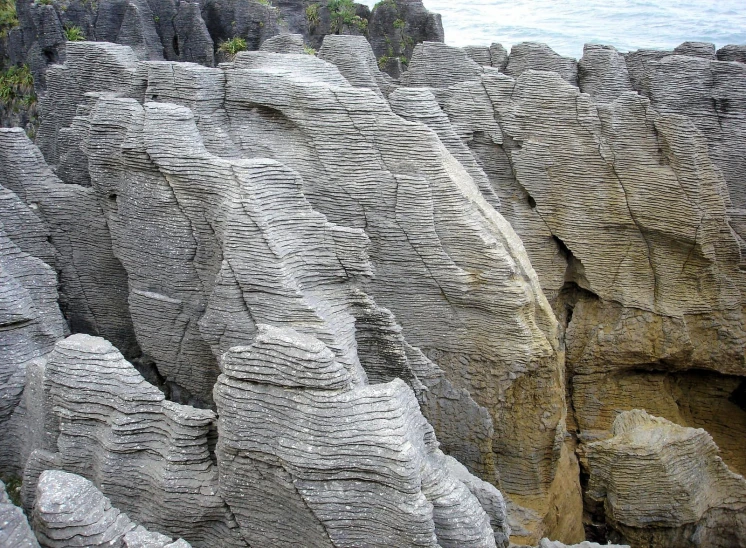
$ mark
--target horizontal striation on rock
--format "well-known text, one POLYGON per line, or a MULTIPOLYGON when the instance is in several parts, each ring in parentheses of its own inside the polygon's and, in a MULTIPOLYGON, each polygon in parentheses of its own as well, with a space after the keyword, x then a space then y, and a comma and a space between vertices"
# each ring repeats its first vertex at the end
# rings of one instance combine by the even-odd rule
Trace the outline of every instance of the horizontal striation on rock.
MULTIPOLYGON (((375 92, 330 83, 320 74, 307 78, 299 57, 276 58, 251 53, 238 55, 233 70, 227 70, 227 111, 235 134, 262 135, 262 155, 270 146, 272 156, 298 170, 303 177, 303 190, 310 202, 333 222, 364 228, 371 240, 370 256, 377 272, 367 289, 378 303, 391 310, 404 329, 404 337, 414 346, 444 353, 453 371, 439 363, 454 383, 468 389, 480 405, 491 407, 497 431, 506 419, 505 433, 521 420, 503 414, 495 404, 513 384, 506 371, 489 374, 486 363, 524 363, 518 371, 540 371, 534 381, 550 387, 559 381, 554 342, 554 321, 512 228, 483 200, 472 178, 445 149, 435 134, 423 125, 403 122, 375 92), (264 139, 277 122, 290 126, 306 144, 298 151, 264 139), (300 66, 292 73, 278 72, 277 63, 296 62, 300 66), (459 356, 465 359, 474 383, 465 383, 459 356), (266 117, 257 117, 250 107, 256 103, 269 110, 266 117), (500 342, 487 334, 501 332, 500 342)), ((532 491, 539 493, 552 478, 556 428, 562 421, 561 395, 537 412, 537 417, 546 411, 553 425, 531 436, 532 454, 532 470, 524 481, 532 491)), ((527 466, 524 458, 516 458, 514 465, 504 458, 506 468, 527 466)), ((245 154, 252 154, 251 142, 243 137, 245 154)))
MULTIPOLYGON (((556 322, 516 233, 483 197, 474 178, 486 177, 473 161, 465 168, 431 128, 397 117, 377 88, 351 86, 335 66, 309 55, 283 55, 264 52, 240 53, 232 63, 213 69, 184 64, 149 62, 124 65, 110 95, 81 98, 86 107, 73 120, 87 156, 91 183, 106 214, 114 252, 128 273, 130 310, 140 346, 168 380, 209 406, 211 385, 217 373, 213 358, 231 347, 251 344, 258 322, 292 328, 321 339, 358 379, 384 364, 377 377, 387 383, 400 370, 419 396, 445 446, 485 479, 496 482, 496 465, 508 490, 542 499, 553 480, 564 434, 564 398, 556 322), (398 329, 396 359, 381 359, 383 345, 398 329), (538 404, 528 402, 536 389, 549 395, 538 404), (473 426, 462 436, 457 426, 467 417, 473 426), (289 225, 284 211, 304 212, 289 225), (356 349, 365 338, 364 358, 356 349)), ((467 163, 470 157, 430 102, 436 123, 457 156, 467 163)), ((338 66, 358 66, 367 56, 353 47, 346 62, 342 46, 331 58, 338 66)), ((84 66, 65 66, 66 77, 78 82, 84 66)))
POLYGON ((578 86, 578 64, 575 59, 561 56, 544 44, 535 42, 523 42, 512 46, 505 71, 508 76, 517 78, 527 70, 553 72, 574 86, 578 86))
POLYGON ((645 411, 634 410, 620 414, 614 422, 612 438, 587 445, 587 456, 590 473, 588 497, 603 504, 609 522, 621 539, 633 545, 700 546, 739 546, 746 542, 744 522, 746 518, 746 480, 728 469, 718 455, 718 448, 705 430, 682 427, 666 420, 648 415, 645 411))
MULTIPOLYGON (((4 177, 4 185, 31 209, 32 214, 40 220, 50 240, 43 245, 53 245, 54 254, 49 258, 49 251, 44 251, 42 259, 50 259, 49 266, 55 268, 59 277, 59 304, 73 332, 83 332, 104 337, 111 341, 129 358, 136 358, 140 353, 131 322, 127 300, 127 274, 111 251, 111 238, 99 200, 94 190, 75 184, 63 184, 47 166, 39 150, 19 128, 0 129, 0 163, 4 177)), ((87 161, 84 167, 77 163, 77 169, 87 171, 87 161)), ((27 237, 32 225, 24 224, 27 237)))
POLYGON ((101 547, 122 548, 192 548, 184 539, 175 540, 159 533, 150 532, 130 520, 128 516, 112 506, 111 501, 100 492, 92 482, 80 476, 57 470, 49 470, 42 473, 37 486, 37 493, 33 516, 34 529, 43 548, 101 547))
POLYGON ((208 433, 215 420, 214 412, 180 405, 167 401, 159 390, 145 381, 130 363, 107 341, 86 335, 74 335, 58 343, 46 363, 44 385, 45 408, 53 410, 56 432, 50 428, 51 435, 56 437, 56 454, 45 458, 52 466, 90 479, 119 508, 143 526, 186 538, 196 546, 245 546, 229 510, 218 494, 218 474, 208 447, 208 433))
POLYGON ((40 258, 28 252, 36 252, 48 260, 50 250, 44 226, 29 208, 12 192, 0 186, 0 473, 19 476, 23 468, 26 449, 23 442, 24 412, 22 401, 28 368, 34 360, 42 358, 51 352, 57 340, 65 335, 67 328, 57 303, 57 276, 53 269, 40 258))
MULTIPOLYGON (((676 52, 638 52, 623 56, 610 47, 588 45, 578 70, 581 93, 551 73, 559 70, 545 65, 543 71, 527 70, 514 80, 489 69, 485 54, 464 50, 484 67, 483 72, 468 76, 444 87, 436 80, 425 82, 453 126, 487 176, 501 203, 500 210, 520 235, 545 292, 558 315, 567 356, 574 416, 581 441, 608 437, 615 414, 634 405, 665 409, 665 416, 685 425, 709 428, 726 447, 722 457, 738 470, 743 463, 734 447, 743 447, 741 428, 746 415, 737 408, 739 380, 725 375, 744 375, 743 273, 742 268, 741 211, 731 205, 733 190, 713 149, 720 136, 705 129, 714 103, 706 101, 707 76, 703 70, 697 82, 687 80, 696 66, 715 63, 710 46, 684 43, 676 52), (631 92, 654 84, 650 77, 668 62, 669 72, 660 74, 659 90, 669 92, 673 109, 631 92), (707 389, 697 393, 686 387, 690 379, 707 378, 707 389), (727 433, 723 430, 721 412, 734 427, 727 433), (662 397, 656 390, 662 390, 666 404, 656 405, 649 400, 662 397)), ((740 126, 738 77, 722 76, 720 82, 734 100, 727 123, 736 136, 740 126)), ((411 111, 427 108, 416 104, 418 90, 408 89, 411 111)), ((720 63, 715 73, 741 70, 733 63, 720 63)))
POLYGON ((261 325, 252 346, 234 349, 225 354, 215 394, 219 417, 218 463, 222 492, 250 545, 290 546, 302 541, 305 546, 495 546, 494 532, 477 498, 448 469, 430 427, 421 414, 412 391, 400 380, 369 386, 354 385, 343 364, 333 362, 333 354, 316 338, 290 330, 261 325), (296 366, 291 370, 285 364, 289 357, 296 366))
MULTIPOLYGON (((58 468, 86 474, 135 519, 175 511, 168 489, 209 490, 208 509, 189 525, 164 519, 154 528, 206 545, 227 534, 234 544, 340 546, 365 544, 457 546, 539 542, 543 535, 570 543, 582 539, 577 451, 588 474, 602 444, 620 443, 612 424, 619 413, 639 407, 678 424, 652 419, 637 429, 684 433, 700 463, 695 466, 662 443, 644 459, 635 451, 625 472, 603 463, 621 490, 648 477, 666 476, 657 494, 675 492, 683 482, 667 467, 634 473, 659 458, 694 476, 717 461, 743 474, 744 391, 746 207, 740 201, 743 77, 737 48, 717 53, 711 44, 684 43, 673 51, 641 51, 623 55, 611 47, 588 45, 579 64, 539 44, 458 49, 435 43, 419 44, 400 83, 382 74, 368 42, 361 36, 328 36, 318 56, 302 54, 303 36, 284 34, 269 39, 261 51, 241 53, 215 68, 188 63, 138 60, 154 41, 135 20, 147 11, 133 0, 111 14, 113 39, 130 25, 132 47, 98 43, 71 44, 66 63, 50 69, 40 145, 52 170, 20 131, 0 131, 0 162, 8 175, 0 184, 0 215, 8 252, 58 269, 61 307, 73 331, 105 336, 166 393, 146 383, 113 347, 99 353, 100 372, 80 380, 72 372, 94 350, 77 348, 58 364, 62 342, 48 364, 41 350, 6 374, 13 425, 5 435, 25 466, 24 501, 29 505, 41 471, 58 468), (130 450, 123 435, 143 425, 158 455, 112 451, 111 439, 130 450), (196 453, 176 479, 159 468, 183 442, 196 453), (723 451, 714 458, 710 440, 692 442, 686 427, 705 428, 723 451), (146 404, 133 396, 111 379, 131 375, 146 404), (44 377, 59 405, 46 410, 40 394, 44 377), (124 484, 143 484, 142 494, 126 494, 124 484), (144 458, 148 480, 134 479, 144 458), (219 433, 210 412, 193 407, 218 409, 219 433), (566 394, 572 435, 566 435, 566 394), (127 473, 115 478, 113 462, 127 473)), ((600 488, 585 500, 589 538, 645 543, 700 542, 714 528, 713 546, 738 545, 739 510, 706 496, 680 508, 694 512, 676 525, 626 524, 614 498, 600 488)), ((248 0, 230 6, 243 25, 287 11, 248 0)), ((190 38, 175 26, 164 56, 186 47, 190 38)), ((219 4, 178 6, 192 23, 219 4)), ((195 26, 197 48, 207 47, 206 35, 195 26)), ((14 289, 6 307, 12 317, 14 289)))

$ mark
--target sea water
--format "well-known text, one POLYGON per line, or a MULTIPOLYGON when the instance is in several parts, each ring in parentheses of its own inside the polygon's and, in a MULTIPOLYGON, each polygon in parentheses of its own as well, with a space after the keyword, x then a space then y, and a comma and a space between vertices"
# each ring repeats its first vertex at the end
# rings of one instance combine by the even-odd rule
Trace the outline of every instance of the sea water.
MULTIPOLYGON (((621 51, 641 49, 672 49, 684 41, 701 41, 715 43, 718 48, 728 44, 746 44, 746 0, 515 0, 423 0, 427 9, 442 14, 446 43, 456 46, 483 45, 500 42, 509 50, 512 45, 525 41, 543 42, 562 55, 580 58, 585 43, 611 44, 621 51)), ((376 0, 364 1, 372 7, 376 0)))

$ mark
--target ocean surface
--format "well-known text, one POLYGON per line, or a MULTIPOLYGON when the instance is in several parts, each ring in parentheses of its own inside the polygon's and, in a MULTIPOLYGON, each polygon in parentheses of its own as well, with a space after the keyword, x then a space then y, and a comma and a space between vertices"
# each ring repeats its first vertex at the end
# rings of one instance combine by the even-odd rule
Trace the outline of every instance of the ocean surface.
MULTIPOLYGON (((446 43, 454 46, 483 45, 499 42, 509 50, 512 45, 525 41, 542 41, 562 55, 581 58, 584 43, 598 43, 612 45, 621 51, 630 51, 638 49, 671 49, 685 41, 703 41, 715 43, 718 48, 728 44, 746 44, 746 0, 629 0, 625 1, 599 0, 424 0, 426 8, 442 14, 446 43)), ((371 7, 377 0, 365 0, 371 7)))

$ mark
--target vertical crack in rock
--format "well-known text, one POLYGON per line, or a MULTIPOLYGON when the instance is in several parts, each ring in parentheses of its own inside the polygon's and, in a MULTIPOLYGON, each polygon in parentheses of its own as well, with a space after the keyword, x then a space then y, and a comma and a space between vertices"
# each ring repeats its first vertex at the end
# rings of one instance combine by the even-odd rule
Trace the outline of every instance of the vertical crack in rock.
POLYGON ((346 367, 335 359, 335 354, 316 338, 289 330, 262 325, 251 346, 233 348, 224 355, 221 374, 216 389, 220 433, 218 452, 222 491, 250 544, 287 546, 302 536, 308 546, 357 546, 371 538, 385 539, 388 546, 496 546, 487 514, 464 484, 451 475, 436 444, 432 429, 421 415, 413 393, 400 379, 384 384, 357 387, 346 367), (257 528, 253 525, 258 515, 271 527, 257 528), (239 485, 254 485, 249 492, 240 491, 239 485))
MULTIPOLYGON (((712 533, 721 544, 739 545, 743 527, 742 474, 746 412, 743 408, 746 217, 737 150, 743 140, 743 67, 735 50, 717 52, 708 44, 686 43, 672 52, 643 51, 622 55, 612 48, 588 46, 579 65, 538 44, 468 49, 414 42, 409 70, 398 83, 380 72, 369 44, 361 36, 332 36, 321 45, 321 58, 300 54, 302 37, 283 34, 215 68, 186 63, 137 61, 159 55, 214 63, 214 39, 231 37, 226 16, 251 35, 252 47, 299 22, 288 5, 267 8, 254 2, 158 5, 133 2, 111 3, 95 34, 129 41, 137 50, 106 43, 69 43, 63 65, 49 66, 38 143, 54 174, 20 130, 0 130, 0 281, 0 328, 9 342, 0 375, 1 470, 24 476, 23 501, 30 512, 41 474, 54 468, 84 474, 118 507, 144 526, 203 545, 355 546, 378 540, 392 546, 487 546, 582 538, 582 511, 589 536, 601 540, 696 544, 712 533), (87 335, 67 335, 57 301, 74 331, 107 337, 117 347, 87 335), (145 381, 124 358, 138 364, 178 405, 145 381), (652 489, 645 502, 618 503, 641 489, 652 489), (672 422, 629 410, 641 407, 672 422)), ((50 24, 34 55, 53 58, 60 29, 52 6, 23 7, 50 24)), ((377 29, 387 32, 387 17, 404 9, 398 4, 374 9, 377 29)), ((416 2, 404 10, 433 23, 416 2)), ((385 64, 392 75, 402 68, 399 60, 385 64)))
MULTIPOLYGON (((245 546, 218 492, 218 472, 209 455, 207 437, 210 424, 216 419, 213 412, 167 402, 160 391, 146 382, 115 348, 102 339, 83 335, 74 335, 58 343, 47 361, 44 373, 44 407, 54 415, 45 419, 54 423, 52 428, 39 425, 53 437, 48 441, 57 453, 46 457, 54 462, 54 467, 89 478, 120 509, 144 526, 186 538, 198 545, 245 546)), ((31 486, 41 481, 27 473, 23 481, 31 486)))

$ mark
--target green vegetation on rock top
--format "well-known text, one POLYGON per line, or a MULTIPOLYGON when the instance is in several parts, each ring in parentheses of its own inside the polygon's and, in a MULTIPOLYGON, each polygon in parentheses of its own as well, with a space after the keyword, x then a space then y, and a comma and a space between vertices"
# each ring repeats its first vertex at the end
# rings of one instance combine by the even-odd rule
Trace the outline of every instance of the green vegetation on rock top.
POLYGON ((36 103, 36 97, 33 86, 34 80, 27 64, 20 67, 13 66, 4 71, 0 72, 0 103, 4 108, 17 112, 21 106, 29 107, 36 103))
POLYGON ((239 52, 247 50, 247 43, 246 39, 238 37, 234 37, 229 40, 222 42, 218 48, 219 51, 227 54, 231 56, 235 56, 239 52))
POLYGON ((331 32, 338 33, 345 27, 352 27, 356 28, 363 33, 367 32, 368 20, 357 15, 355 3, 351 0, 330 0, 327 5, 331 19, 331 32))
POLYGON ((11 29, 17 27, 19 23, 17 16, 15 2, 14 0, 0 0, 0 38, 5 37, 11 29))
POLYGON ((85 41, 86 37, 81 28, 77 26, 71 26, 65 28, 65 33, 67 41, 85 41))

